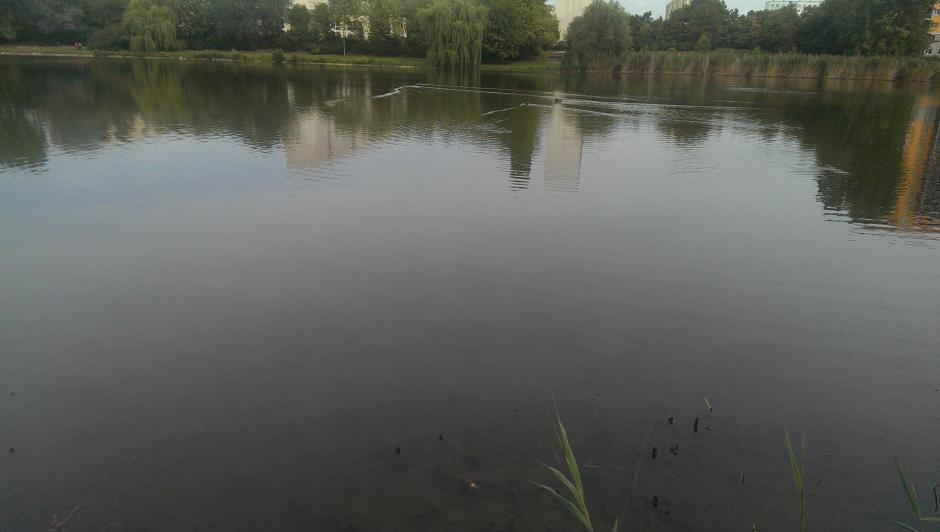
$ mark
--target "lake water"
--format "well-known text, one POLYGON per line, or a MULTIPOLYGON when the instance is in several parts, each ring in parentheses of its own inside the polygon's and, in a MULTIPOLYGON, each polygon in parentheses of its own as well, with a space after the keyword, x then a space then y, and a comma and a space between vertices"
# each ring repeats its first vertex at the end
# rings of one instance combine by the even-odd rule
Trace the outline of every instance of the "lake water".
POLYGON ((54 513, 78 530, 571 531, 576 526, 551 497, 528 482, 552 482, 541 463, 555 463, 552 396, 575 444, 597 528, 607 530, 617 514, 628 530, 796 530, 797 511, 783 432, 806 433, 808 483, 823 482, 807 507, 811 530, 889 530, 910 516, 894 468, 899 459, 933 509, 930 487, 940 480, 940 156, 936 132, 940 91, 921 85, 804 81, 493 74, 461 82, 418 71, 4 58, 0 71, 0 531, 45 530, 54 513))

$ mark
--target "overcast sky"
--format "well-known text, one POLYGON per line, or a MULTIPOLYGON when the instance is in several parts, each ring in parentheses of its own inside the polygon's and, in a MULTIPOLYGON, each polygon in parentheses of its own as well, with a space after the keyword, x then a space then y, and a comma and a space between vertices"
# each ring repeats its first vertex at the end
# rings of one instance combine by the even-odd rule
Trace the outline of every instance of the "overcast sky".
MULTIPOLYGON (((663 15, 665 10, 665 6, 668 0, 619 0, 631 14, 641 14, 647 11, 651 11, 654 17, 659 17, 663 15)), ((725 0, 726 5, 731 9, 737 8, 740 12, 745 13, 751 10, 756 10, 763 9, 766 0, 725 0)), ((548 3, 554 3, 554 0, 548 0, 548 3)))

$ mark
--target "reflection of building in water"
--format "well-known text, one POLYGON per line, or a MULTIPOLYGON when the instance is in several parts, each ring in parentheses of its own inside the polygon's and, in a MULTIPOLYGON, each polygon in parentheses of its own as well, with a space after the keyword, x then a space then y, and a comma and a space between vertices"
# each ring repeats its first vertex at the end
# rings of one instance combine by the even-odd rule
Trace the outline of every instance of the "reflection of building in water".
POLYGON ((940 220, 936 208, 940 200, 938 196, 938 173, 940 173, 937 135, 938 117, 938 100, 927 95, 919 96, 915 104, 904 147, 902 163, 903 181, 899 190, 893 221, 893 225, 900 229, 928 231, 940 231, 940 220))
POLYGON ((286 134, 285 153, 288 166, 296 168, 313 168, 329 162, 335 158, 344 156, 354 152, 357 148, 367 143, 366 135, 351 134, 338 129, 333 118, 312 110, 300 116, 297 122, 286 134))
POLYGON ((541 134, 540 120, 542 116, 542 112, 530 106, 510 112, 502 124, 506 131, 501 137, 504 149, 508 151, 510 172, 510 187, 514 189, 523 189, 528 188, 533 158, 537 150, 541 134))
POLYGON ((298 113, 296 121, 285 132, 285 154, 289 168, 311 168, 322 165, 336 158, 350 154, 370 142, 368 132, 373 114, 372 99, 367 97, 372 93, 371 84, 367 81, 363 84, 357 84, 345 76, 341 81, 336 82, 330 94, 314 97, 303 91, 303 87, 290 83, 286 86, 287 100, 291 107, 307 107, 304 111, 298 113), (316 105, 313 101, 319 101, 321 105, 316 105))
POLYGON ((936 2, 927 17, 931 26, 929 30, 931 37, 931 41, 929 46, 924 53, 925 55, 935 57, 940 55, 940 2, 936 2))
POLYGON ((555 105, 552 109, 547 128, 547 143, 545 159, 545 189, 555 191, 577 191, 580 181, 583 146, 583 135, 570 116, 561 105, 555 105))

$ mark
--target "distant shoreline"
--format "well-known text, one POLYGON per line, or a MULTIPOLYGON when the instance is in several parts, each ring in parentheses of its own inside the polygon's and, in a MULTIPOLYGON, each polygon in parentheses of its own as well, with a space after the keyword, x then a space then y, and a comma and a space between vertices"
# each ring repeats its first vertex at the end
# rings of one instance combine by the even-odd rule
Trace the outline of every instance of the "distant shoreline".
MULTIPOLYGON (((851 81, 920 82, 940 81, 940 60, 917 57, 880 57, 792 54, 771 54, 737 50, 717 50, 710 52, 666 51, 662 52, 634 51, 625 53, 618 59, 606 59, 588 64, 587 73, 611 73, 627 75, 656 75, 718 77, 841 80, 851 81)), ((123 51, 77 50, 69 46, 30 46, 0 45, 0 56, 36 56, 57 57, 202 61, 267 64, 272 63, 272 51, 185 50, 172 52, 138 53, 123 51)), ((426 61, 420 58, 359 55, 322 55, 303 52, 290 52, 283 55, 286 65, 319 65, 405 69, 427 69, 426 61)), ((501 64, 481 64, 480 72, 579 73, 566 69, 558 61, 533 60, 501 64)))
MULTIPOLYGON (((7 45, 0 47, 0 56, 64 57, 85 58, 169 60, 194 61, 213 61, 243 63, 272 63, 272 50, 256 51, 187 50, 168 52, 144 53, 136 53, 120 50, 114 51, 78 49, 68 46, 29 46, 7 45)), ((391 57, 360 55, 345 55, 313 54, 302 52, 284 52, 285 63, 289 65, 320 65, 362 67, 373 67, 407 69, 426 69, 425 59, 405 57, 391 57)), ((481 65, 481 71, 532 72, 556 72, 561 70, 561 63, 549 61, 521 61, 514 63, 481 65)))

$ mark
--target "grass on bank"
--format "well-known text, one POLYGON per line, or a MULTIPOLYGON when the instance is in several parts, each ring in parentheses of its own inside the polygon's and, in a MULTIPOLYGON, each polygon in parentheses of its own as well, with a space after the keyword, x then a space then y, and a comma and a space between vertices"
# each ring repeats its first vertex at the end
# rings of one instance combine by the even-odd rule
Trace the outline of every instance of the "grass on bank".
MULTIPOLYGON (((186 50, 166 52, 137 53, 124 50, 107 51, 101 50, 77 49, 71 46, 39 46, 9 45, 0 47, 0 55, 27 55, 81 57, 162 59, 270 63, 274 60, 281 62, 277 51, 233 51, 211 50, 186 50)), ((420 58, 353 55, 312 54, 304 52, 285 52, 283 58, 283 63, 296 65, 309 64, 369 66, 377 67, 423 69, 427 66, 425 60, 420 58)), ((560 70, 560 63, 548 61, 522 61, 514 63, 481 65, 481 72, 551 72, 560 70)))
MULTIPOLYGON (((617 72, 625 74, 660 75, 681 75, 707 77, 752 77, 900 81, 940 81, 940 59, 917 57, 878 57, 764 53, 738 50, 718 50, 710 52, 644 51, 626 53, 616 58, 595 59, 576 67, 589 72, 617 72)), ((112 58, 132 58, 227 61, 242 62, 272 62, 272 51, 248 51, 190 50, 149 53, 134 53, 126 50, 110 51, 78 49, 68 46, 15 46, 0 46, 0 55, 90 56, 112 58)), ((426 61, 420 58, 371 56, 365 55, 324 55, 301 52, 285 53, 285 62, 289 64, 327 64, 372 66, 394 68, 426 68, 426 61)), ((480 69, 484 72, 557 72, 564 68, 559 62, 545 60, 536 60, 501 64, 483 64, 480 69)))
MULTIPOLYGON (((33 55, 122 58, 197 60, 241 62, 261 62, 270 63, 272 59, 272 51, 268 50, 250 51, 190 50, 138 53, 125 50, 113 50, 115 51, 79 49, 69 46, 0 46, 0 54, 11 55, 33 55)), ((358 55, 318 55, 298 52, 285 54, 285 60, 289 63, 339 64, 354 65, 384 66, 406 68, 424 67, 424 60, 415 58, 385 57, 358 55)))

